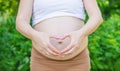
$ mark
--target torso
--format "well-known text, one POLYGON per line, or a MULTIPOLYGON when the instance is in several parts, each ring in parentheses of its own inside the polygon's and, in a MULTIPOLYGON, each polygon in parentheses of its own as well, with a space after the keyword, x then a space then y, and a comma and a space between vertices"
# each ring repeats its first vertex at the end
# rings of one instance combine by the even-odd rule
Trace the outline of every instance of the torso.
MULTIPOLYGON (((55 17, 44 20, 41 22, 40 22, 34 26, 34 29, 41 32, 49 33, 56 36, 61 36, 66 33, 71 33, 69 32, 75 31, 81 29, 84 25, 84 21, 78 18, 73 17, 69 16, 61 16, 59 17, 55 17)), ((70 41, 71 38, 67 38, 62 41, 62 44, 59 44, 59 40, 58 40, 54 38, 50 38, 50 40, 51 44, 57 48, 58 50, 62 50, 63 49, 69 45, 70 41)), ((66 57, 65 59, 75 56, 79 53, 81 52, 79 50, 77 54, 76 50, 75 53, 71 56, 66 57)), ((86 39, 84 44, 81 46, 87 45, 87 39, 86 39)), ((58 56, 58 58, 53 56, 53 58, 55 58, 59 60, 61 60, 58 56)))
POLYGON ((73 31, 78 30, 83 26, 84 26, 84 21, 78 18, 73 17, 69 16, 61 16, 59 17, 55 17, 44 20, 41 22, 35 25, 34 28, 35 29, 39 31, 50 33, 54 35, 59 35, 57 36, 64 34, 64 33, 68 33, 73 31))

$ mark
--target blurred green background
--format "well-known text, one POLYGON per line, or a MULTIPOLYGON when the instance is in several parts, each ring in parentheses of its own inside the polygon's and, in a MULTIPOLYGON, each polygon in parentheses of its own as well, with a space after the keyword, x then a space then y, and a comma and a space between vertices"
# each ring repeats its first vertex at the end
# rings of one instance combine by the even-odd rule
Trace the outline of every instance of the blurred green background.
MULTIPOLYGON (((91 61, 91 71, 120 71, 120 0, 98 0, 98 3, 102 12, 104 20, 103 24, 96 30, 93 34, 89 35, 89 46, 91 61)), ((31 45, 31 41, 23 36, 18 32, 16 31, 15 26, 15 20, 18 8, 18 6, 19 0, 0 0, 0 71, 29 71, 30 69, 29 65, 30 63, 30 57, 31 45)))

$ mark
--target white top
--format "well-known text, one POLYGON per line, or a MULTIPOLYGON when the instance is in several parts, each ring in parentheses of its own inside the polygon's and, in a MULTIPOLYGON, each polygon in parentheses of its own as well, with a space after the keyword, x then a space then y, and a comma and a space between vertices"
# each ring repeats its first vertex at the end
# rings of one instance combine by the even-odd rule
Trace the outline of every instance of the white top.
POLYGON ((33 26, 38 23, 46 19, 58 16, 71 16, 79 18, 84 20, 85 18, 84 5, 82 0, 34 0, 33 8, 32 23, 33 26))

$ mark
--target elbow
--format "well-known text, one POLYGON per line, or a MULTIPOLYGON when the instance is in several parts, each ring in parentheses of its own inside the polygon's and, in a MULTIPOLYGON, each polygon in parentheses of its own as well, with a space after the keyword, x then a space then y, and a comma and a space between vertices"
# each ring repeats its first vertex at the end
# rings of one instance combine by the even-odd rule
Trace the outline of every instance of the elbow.
POLYGON ((15 27, 18 32, 20 28, 19 25, 19 19, 16 19, 16 22, 15 27))
POLYGON ((95 19, 97 22, 97 23, 102 24, 102 23, 104 20, 102 16, 101 12, 94 12, 94 13, 90 15, 90 17, 95 19))
POLYGON ((102 24, 102 23, 104 20, 101 13, 99 12, 95 12, 90 15, 89 16, 92 20, 96 20, 97 25, 98 24, 102 24))
POLYGON ((15 27, 18 32, 28 32, 28 31, 31 27, 30 28, 30 24, 27 24, 30 22, 23 19, 25 18, 16 18, 16 23, 15 27))
POLYGON ((101 25, 104 20, 102 16, 101 12, 98 12, 98 16, 99 22, 101 25))
POLYGON ((95 17, 100 25, 101 24, 102 24, 104 20, 101 14, 98 14, 97 17, 95 17))
POLYGON ((102 16, 103 15, 100 15, 99 20, 100 24, 102 24, 104 20, 102 16))
POLYGON ((21 28, 21 23, 22 25, 21 21, 23 20, 16 18, 16 22, 15 26, 16 30, 20 32, 21 28))

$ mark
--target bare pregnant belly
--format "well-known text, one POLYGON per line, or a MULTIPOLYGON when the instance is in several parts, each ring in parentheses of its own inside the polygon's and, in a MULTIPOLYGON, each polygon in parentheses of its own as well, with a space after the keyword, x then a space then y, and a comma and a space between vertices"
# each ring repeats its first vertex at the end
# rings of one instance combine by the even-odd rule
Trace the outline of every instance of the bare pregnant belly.
MULTIPOLYGON (((64 34, 72 32, 80 29, 84 26, 84 22, 80 19, 74 17, 70 17, 69 15, 69 17, 65 16, 63 17, 56 17, 45 20, 41 22, 34 26, 34 29, 38 31, 48 33, 53 35, 57 37, 59 36, 63 36, 64 34)), ((50 43, 56 48, 60 51, 62 50, 68 46, 71 40, 70 36, 69 38, 68 36, 67 38, 63 40, 59 40, 54 38, 50 38, 50 43)), ((62 58, 56 57, 53 56, 53 59, 57 58, 55 59, 60 60, 64 59, 63 60, 76 55, 79 53, 77 53, 71 56, 68 55, 68 58, 66 55, 66 58, 62 58)), ((50 57, 52 57, 51 55, 50 57)))

